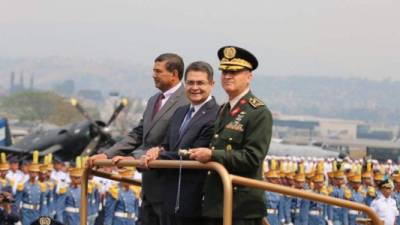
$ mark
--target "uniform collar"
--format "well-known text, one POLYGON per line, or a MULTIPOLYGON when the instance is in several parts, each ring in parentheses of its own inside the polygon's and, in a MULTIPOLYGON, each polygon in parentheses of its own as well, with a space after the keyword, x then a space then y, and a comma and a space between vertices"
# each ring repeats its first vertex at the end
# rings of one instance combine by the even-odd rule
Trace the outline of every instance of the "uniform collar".
POLYGON ((239 102, 239 100, 245 96, 245 95, 251 90, 248 88, 236 97, 233 99, 229 101, 231 111, 233 109, 235 105, 239 102))

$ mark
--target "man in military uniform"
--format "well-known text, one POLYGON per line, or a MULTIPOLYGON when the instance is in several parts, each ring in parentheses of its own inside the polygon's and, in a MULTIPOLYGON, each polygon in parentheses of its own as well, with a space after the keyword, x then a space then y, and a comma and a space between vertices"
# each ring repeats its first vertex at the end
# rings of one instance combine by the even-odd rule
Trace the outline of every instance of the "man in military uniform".
POLYGON ((46 186, 36 180, 40 171, 38 162, 39 156, 39 152, 36 150, 33 154, 33 159, 32 163, 28 166, 29 176, 29 180, 25 182, 20 182, 17 187, 16 200, 16 205, 21 207, 22 225, 29 225, 40 216, 41 213, 44 208, 43 205, 43 197, 47 191, 46 186))
POLYGON ((8 161, 7 163, 6 155, 5 153, 1 153, 0 170, 0 192, 5 192, 3 191, 10 192, 11 192, 11 186, 8 179, 6 177, 7 171, 8 171, 10 167, 8 161))
MULTIPOLYGON (((305 204, 305 199, 298 197, 291 197, 290 200, 286 206, 285 212, 288 214, 290 213, 290 220, 285 219, 286 224, 289 224, 300 225, 304 224, 304 219, 308 213, 304 206, 305 204)), ((304 190, 305 186, 305 178, 304 167, 303 163, 298 164, 298 169, 297 173, 294 178, 294 188, 301 190, 304 190)))
MULTIPOLYGON (((331 197, 339 198, 341 199, 345 199, 345 176, 344 171, 342 165, 340 170, 335 171, 334 176, 335 183, 333 187, 333 191, 334 192, 330 193, 331 197)), ((344 225, 348 224, 347 217, 343 215, 347 214, 346 213, 346 208, 344 208, 334 205, 329 205, 328 208, 328 219, 333 222, 334 225, 344 225)))
POLYGON ((71 184, 70 187, 64 187, 60 188, 59 196, 57 200, 58 207, 57 208, 57 220, 66 224, 67 225, 74 225, 79 224, 80 220, 80 213, 79 215, 81 204, 80 206, 81 194, 81 179, 83 171, 82 168, 82 161, 81 157, 77 157, 76 160, 75 168, 71 168, 69 173, 70 173, 71 184))
MULTIPOLYGON (((265 197, 267 201, 267 208, 266 212, 267 216, 267 219, 270 225, 280 225, 284 220, 284 216, 285 198, 284 196, 280 194, 275 192, 265 191, 265 197)), ((268 172, 265 174, 267 181, 273 184, 281 184, 280 176, 279 172, 276 168, 276 162, 273 158, 271 161, 271 165, 268 172)))
MULTIPOLYGON (((258 62, 255 56, 247 50, 238 47, 230 46, 222 47, 218 52, 218 56, 220 60, 221 80, 222 85, 229 98, 229 102, 222 106, 215 124, 214 135, 209 148, 201 148, 193 149, 190 154, 190 158, 204 163, 212 161, 223 164, 230 173, 254 179, 262 180, 262 166, 269 147, 272 131, 272 116, 269 110, 264 103, 254 96, 250 90, 250 85, 252 78, 252 71, 257 68, 258 62)), ((266 205, 263 191, 235 185, 233 193, 233 224, 261 224, 266 211, 266 205)), ((206 219, 206 224, 222 224, 223 194, 223 187, 219 176, 215 171, 210 171, 206 179, 204 191, 204 203, 202 212, 206 219)))
MULTIPOLYGON (((110 187, 106 196, 105 215, 104 225, 135 225, 138 218, 139 200, 136 196, 134 192, 133 187, 128 183, 117 183, 110 187)), ((131 178, 133 177, 134 169, 128 167, 123 169, 118 172, 122 177, 131 178)))
POLYGON ((365 165, 364 164, 364 169, 362 175, 362 183, 361 192, 364 197, 364 201, 366 205, 370 206, 371 202, 376 198, 376 191, 373 183, 372 176, 372 165, 370 161, 367 161, 365 165))
POLYGON ((9 162, 10 168, 8 171, 6 177, 8 181, 9 181, 12 188, 12 192, 15 196, 16 192, 17 184, 23 179, 24 175, 19 169, 19 162, 17 158, 15 157, 13 157, 9 159, 9 162))
MULTIPOLYGON (((349 180, 351 188, 350 187, 351 194, 348 199, 349 200, 359 203, 363 204, 364 202, 364 197, 361 191, 361 170, 354 175, 350 177, 349 176, 349 180)), ((361 216, 361 212, 354 210, 349 209, 348 211, 347 209, 348 215, 348 224, 351 225, 356 225, 356 219, 361 216)))
MULTIPOLYGON (((304 205, 303 203, 302 208, 304 207, 305 212, 303 220, 303 224, 314 225, 323 225, 327 224, 326 217, 327 219, 327 205, 323 203, 315 201, 309 200, 304 200, 304 205)), ((324 187, 324 168, 323 164, 319 164, 317 167, 317 171, 315 175, 312 179, 312 192, 319 194, 326 195, 327 197, 328 193, 326 187, 324 187)))
MULTIPOLYGON (((392 176, 392 178, 394 185, 393 197, 396 202, 397 209, 400 211, 400 174, 398 173, 394 173, 392 176)), ((400 219, 398 215, 396 218, 396 225, 400 225, 400 219)))
POLYGON ((392 196, 393 184, 391 180, 385 179, 378 184, 381 192, 381 195, 377 197, 377 198, 373 200, 370 207, 371 207, 384 223, 386 225, 391 225, 395 224, 396 217, 400 216, 399 215, 399 212, 395 201, 392 196))

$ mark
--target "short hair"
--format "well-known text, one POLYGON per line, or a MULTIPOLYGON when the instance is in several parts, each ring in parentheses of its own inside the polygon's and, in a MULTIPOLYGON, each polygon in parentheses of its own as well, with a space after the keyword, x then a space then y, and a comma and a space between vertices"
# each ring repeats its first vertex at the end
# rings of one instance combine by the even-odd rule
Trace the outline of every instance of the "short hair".
POLYGON ((188 72, 192 71, 196 71, 205 72, 207 75, 208 82, 213 80, 213 70, 212 66, 208 63, 203 61, 197 61, 192 63, 186 68, 185 75, 185 80, 186 82, 188 72))
POLYGON ((175 69, 178 73, 179 80, 181 80, 183 76, 184 67, 184 63, 182 58, 178 55, 173 53, 165 53, 160 55, 153 61, 156 62, 166 62, 166 67, 167 71, 172 72, 174 72, 175 69))

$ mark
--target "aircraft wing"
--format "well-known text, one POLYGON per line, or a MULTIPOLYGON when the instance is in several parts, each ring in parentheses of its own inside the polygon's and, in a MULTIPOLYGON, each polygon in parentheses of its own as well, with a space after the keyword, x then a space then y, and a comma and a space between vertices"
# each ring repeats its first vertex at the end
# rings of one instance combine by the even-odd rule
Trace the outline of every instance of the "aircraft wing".
POLYGON ((29 150, 25 150, 17 148, 12 147, 0 146, 0 152, 2 152, 14 154, 19 154, 24 155, 29 153, 29 150))
POLYGON ((60 145, 54 145, 48 148, 43 151, 40 151, 39 155, 42 156, 43 156, 47 155, 51 153, 53 154, 58 151, 62 149, 62 146, 60 145))

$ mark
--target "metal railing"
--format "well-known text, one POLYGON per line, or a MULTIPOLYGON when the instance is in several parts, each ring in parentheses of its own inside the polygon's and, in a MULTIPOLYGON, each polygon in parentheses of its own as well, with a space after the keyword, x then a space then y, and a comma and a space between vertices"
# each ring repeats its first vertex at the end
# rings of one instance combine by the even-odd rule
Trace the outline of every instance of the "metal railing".
MULTIPOLYGON (((304 198, 310 200, 316 201, 364 212, 370 217, 374 225, 383 225, 383 222, 371 208, 365 205, 346 200, 330 197, 302 190, 300 190, 270 183, 229 174, 225 168, 225 167, 218 163, 214 162, 205 163, 205 164, 194 161, 159 160, 156 160, 149 163, 149 168, 176 168, 191 169, 214 170, 220 175, 222 182, 224 191, 223 202, 223 225, 232 225, 232 188, 233 184, 251 187, 291 196, 304 198)), ((89 168, 85 168, 82 178, 81 193, 81 201, 80 224, 87 224, 87 199, 88 179, 89 175, 93 175, 103 177, 114 180, 139 185, 139 181, 122 177, 118 175, 103 172, 89 168)), ((124 160, 117 163, 117 167, 136 166, 140 165, 138 160, 124 160)), ((97 167, 115 166, 111 160, 99 160, 93 164, 97 167)))

